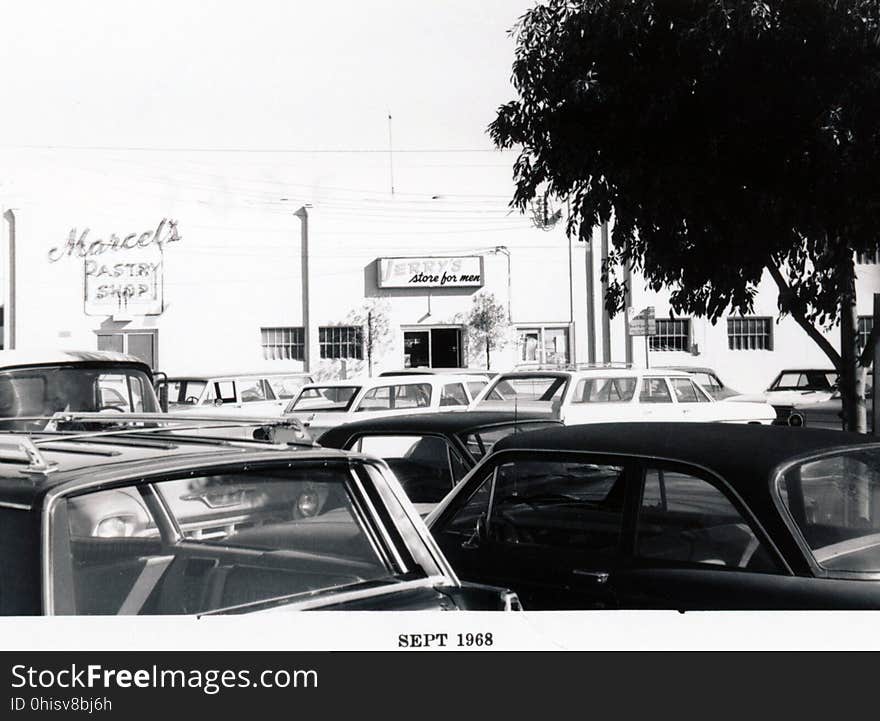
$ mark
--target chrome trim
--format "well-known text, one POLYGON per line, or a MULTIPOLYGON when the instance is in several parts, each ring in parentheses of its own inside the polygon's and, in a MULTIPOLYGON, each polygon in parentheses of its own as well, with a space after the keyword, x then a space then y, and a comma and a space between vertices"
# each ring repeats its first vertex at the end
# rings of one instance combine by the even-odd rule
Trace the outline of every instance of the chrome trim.
POLYGON ((28 504, 16 503, 12 502, 0 501, 0 508, 6 508, 18 510, 31 510, 32 506, 28 504))
MULTIPOLYGON (((396 594, 402 591, 423 588, 435 588, 439 585, 450 585, 447 578, 440 576, 429 576, 422 579, 390 584, 379 588, 363 589, 338 593, 334 594, 332 589, 327 589, 319 592, 321 596, 308 598, 301 601, 295 601, 253 612, 256 613, 268 613, 306 610, 344 603, 369 598, 396 594)), ((246 608, 255 604, 243 604, 198 614, 199 617, 211 615, 221 615, 228 612, 246 608)), ((270 602, 282 599, 266 599, 270 602)))

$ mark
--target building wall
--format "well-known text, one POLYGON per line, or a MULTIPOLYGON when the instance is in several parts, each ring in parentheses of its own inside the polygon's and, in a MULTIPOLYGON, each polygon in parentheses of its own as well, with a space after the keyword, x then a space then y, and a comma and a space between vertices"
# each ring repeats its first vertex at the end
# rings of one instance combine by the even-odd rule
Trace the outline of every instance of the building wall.
MULTIPOLYGON (((17 347, 96 348, 98 331, 157 329, 159 368, 170 373, 210 373, 257 369, 301 370, 301 360, 265 360, 261 347, 261 327, 303 327, 302 225, 295 213, 308 197, 311 372, 322 377, 367 373, 367 359, 320 359, 319 327, 353 324, 371 308, 383 315, 389 327, 374 352, 373 373, 404 365, 404 329, 459 327, 467 340, 466 316, 477 294, 488 291, 509 311, 512 327, 502 348, 492 350, 492 369, 508 368, 528 360, 587 362, 592 346, 596 362, 605 361, 713 367, 730 386, 749 393, 764 388, 782 368, 796 366, 829 367, 828 360, 791 318, 779 319, 775 286, 765 278, 756 300, 755 315, 772 318, 773 350, 730 350, 725 316, 715 325, 693 318, 686 352, 646 351, 643 337, 628 339, 622 315, 604 321, 600 270, 601 230, 595 228, 590 241, 594 265, 586 267, 586 243, 566 239, 562 222, 545 231, 507 207, 508 162, 472 173, 412 155, 399 168, 400 185, 409 191, 392 196, 383 189, 368 194, 351 188, 381 187, 385 170, 379 159, 367 155, 345 171, 324 172, 323 158, 303 160, 292 183, 263 166, 234 167, 228 157, 171 159, 160 156, 149 162, 109 157, 92 164, 67 161, 44 165, 6 160, 0 209, 14 211, 17 235, 17 347), (152 230, 162 217, 177 220, 181 239, 164 247, 164 311, 158 316, 84 314, 82 260, 69 256, 50 263, 47 252, 65 242, 72 228, 92 239, 152 230), (376 282, 376 259, 401 256, 477 256, 483 259, 484 284, 481 288, 383 289, 376 282), (588 327, 587 273, 592 273, 595 334, 588 327), (461 195, 447 197, 433 190, 453 186, 461 195), (321 179, 308 187, 301 177, 321 179)), ((880 290, 880 265, 858 265, 859 315, 871 315, 872 294, 880 290)), ((632 308, 655 307, 657 319, 670 316, 667 296, 648 291, 634 278, 632 308)), ((465 347, 464 363, 484 366, 484 352, 473 341, 465 347)), ((117 254, 121 263, 140 257, 135 251, 117 254)), ((837 346, 836 330, 828 335, 837 346)))

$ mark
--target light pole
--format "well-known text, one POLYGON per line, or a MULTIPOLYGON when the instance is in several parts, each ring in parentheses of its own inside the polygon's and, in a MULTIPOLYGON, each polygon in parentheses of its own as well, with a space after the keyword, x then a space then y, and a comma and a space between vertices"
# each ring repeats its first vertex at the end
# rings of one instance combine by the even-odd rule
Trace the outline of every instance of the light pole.
POLYGON ((310 312, 309 271, 309 236, 308 211, 309 205, 303 205, 293 214, 301 220, 301 285, 302 293, 301 298, 304 348, 303 363, 305 372, 311 372, 311 347, 310 312))

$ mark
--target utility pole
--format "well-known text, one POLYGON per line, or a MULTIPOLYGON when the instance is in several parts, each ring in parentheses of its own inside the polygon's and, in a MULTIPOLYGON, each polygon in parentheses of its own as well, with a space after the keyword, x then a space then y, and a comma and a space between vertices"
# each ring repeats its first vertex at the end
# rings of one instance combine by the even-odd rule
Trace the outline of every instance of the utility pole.
POLYGON ((393 151, 392 128, 392 116, 389 111, 388 118, 389 156, 390 187, 390 189, 392 198, 395 192, 394 187, 393 164, 393 151))
POLYGON ((585 263, 586 285, 587 325, 587 359, 589 364, 596 364, 596 336, 595 299, 594 266, 592 236, 585 238, 585 263))
POLYGON ((880 395, 880 377, 878 377, 878 371, 880 371, 880 331, 876 331, 880 326, 880 293, 873 294, 873 326, 874 332, 873 361, 873 388, 872 411, 872 421, 873 433, 880 436, 880 404, 878 404, 878 395, 880 395))
POLYGON ((304 205, 293 214, 301 220, 301 282, 302 294, 301 298, 303 331, 304 335, 304 347, 303 366, 305 372, 311 372, 311 346, 310 313, 309 270, 309 244, 308 205, 304 205))
MULTIPOLYGON (((608 311, 605 307, 604 300, 607 296, 608 288, 607 280, 602 280, 602 287, 603 309, 602 332, 602 357, 603 363, 611 363, 611 337, 610 339, 611 325, 610 316, 608 311)), ((601 258, 603 262, 608 258, 609 248, 609 231, 607 222, 603 222, 601 226, 601 258)))
POLYGON ((16 348, 16 318, 17 314, 16 301, 17 297, 16 284, 16 220, 14 212, 10 209, 5 211, 3 216, 6 221, 7 229, 7 276, 6 283, 7 289, 4 301, 4 331, 2 340, 4 349, 10 350, 16 348))

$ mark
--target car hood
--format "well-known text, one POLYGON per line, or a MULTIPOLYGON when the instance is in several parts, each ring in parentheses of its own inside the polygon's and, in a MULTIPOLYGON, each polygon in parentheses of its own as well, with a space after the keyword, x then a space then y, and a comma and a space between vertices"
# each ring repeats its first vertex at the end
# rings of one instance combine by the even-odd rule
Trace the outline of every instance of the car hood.
POLYGON ((832 391, 766 391, 761 393, 749 394, 742 394, 726 398, 723 402, 764 402, 775 406, 804 405, 828 401, 832 395, 832 391))

